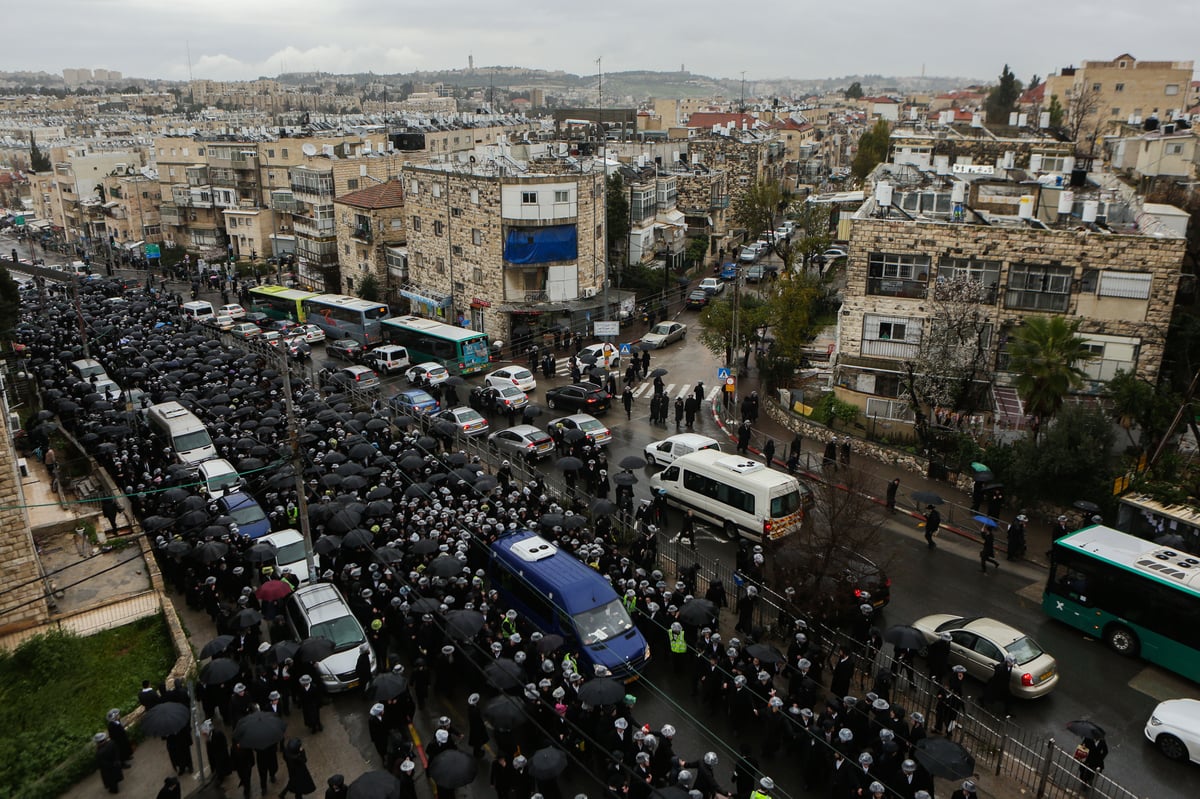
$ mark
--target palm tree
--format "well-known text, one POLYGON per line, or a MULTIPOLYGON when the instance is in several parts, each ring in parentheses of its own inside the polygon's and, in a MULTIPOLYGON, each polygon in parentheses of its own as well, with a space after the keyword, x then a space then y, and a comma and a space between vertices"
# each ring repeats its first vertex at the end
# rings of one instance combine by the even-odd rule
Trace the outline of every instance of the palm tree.
POLYGON ((1028 412, 1036 418, 1033 430, 1036 437, 1042 421, 1051 417, 1060 409, 1069 391, 1082 385, 1087 375, 1079 365, 1093 358, 1095 354, 1087 349, 1087 342, 1077 334, 1082 320, 1067 321, 1064 317, 1034 317, 1026 320, 1009 342, 1009 370, 1017 374, 1016 385, 1028 412))

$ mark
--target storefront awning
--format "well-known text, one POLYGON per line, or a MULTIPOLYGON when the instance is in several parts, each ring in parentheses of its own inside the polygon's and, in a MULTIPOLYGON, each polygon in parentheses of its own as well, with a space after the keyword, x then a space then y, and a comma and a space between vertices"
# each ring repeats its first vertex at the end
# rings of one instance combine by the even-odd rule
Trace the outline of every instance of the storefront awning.
POLYGON ((410 300, 437 308, 447 308, 451 306, 453 299, 452 295, 445 294, 411 284, 406 284, 397 290, 400 295, 410 300))

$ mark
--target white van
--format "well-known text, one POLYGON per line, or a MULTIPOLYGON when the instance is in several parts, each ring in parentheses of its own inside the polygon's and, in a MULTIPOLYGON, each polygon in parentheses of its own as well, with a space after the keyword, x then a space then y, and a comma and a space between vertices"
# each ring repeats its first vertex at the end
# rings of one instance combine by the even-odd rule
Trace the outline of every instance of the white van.
POLYGON ((195 469, 202 462, 218 456, 207 429, 199 418, 177 401, 170 401, 151 406, 146 415, 147 422, 152 432, 164 442, 171 450, 175 461, 195 469))
POLYGON ((665 469, 650 477, 654 492, 664 491, 668 504, 693 512, 694 516, 720 527, 727 538, 734 540, 740 535, 752 541, 776 540, 799 530, 806 506, 811 505, 811 492, 794 477, 768 468, 761 462, 738 455, 729 455, 714 449, 705 449, 678 457, 665 469))
POLYGON ((695 433, 680 433, 647 445, 644 450, 645 458, 650 465, 668 465, 681 456, 702 450, 720 450, 720 443, 711 437, 695 433))
POLYGON ((410 357, 406 348, 400 345, 390 344, 385 344, 370 350, 367 355, 367 362, 378 371, 388 375, 397 373, 410 366, 410 357))
POLYGON ((181 307, 184 318, 194 321, 203 321, 211 318, 216 315, 212 303, 207 301, 191 301, 184 303, 181 307))

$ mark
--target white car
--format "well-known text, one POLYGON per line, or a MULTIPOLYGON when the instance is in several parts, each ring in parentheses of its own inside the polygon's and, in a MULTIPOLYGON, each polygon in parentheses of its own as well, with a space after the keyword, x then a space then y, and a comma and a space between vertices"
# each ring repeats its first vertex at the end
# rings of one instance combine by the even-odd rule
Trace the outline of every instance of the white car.
POLYGON ((579 413, 553 420, 547 425, 548 430, 553 431, 557 426, 561 426, 564 432, 576 429, 581 430, 593 445, 602 446, 608 444, 612 439, 612 433, 606 426, 592 415, 584 413, 579 413))
POLYGON ((431 385, 442 384, 450 378, 450 373, 442 364, 435 362, 424 362, 407 369, 406 376, 409 382, 413 384, 421 383, 431 385))
POLYGON ((837 247, 826 249, 821 255, 826 259, 831 261, 848 257, 848 253, 844 249, 837 247))
POLYGON ((722 293, 725 289, 725 284, 720 278, 714 277, 708 277, 701 280, 699 284, 698 288, 705 291, 710 295, 717 295, 722 293))
POLYGON ((599 343, 586 346, 580 351, 580 355, 589 355, 595 358, 595 365, 608 369, 620 369, 620 360, 619 347, 611 343, 599 343))
POLYGON ((213 500, 219 499, 229 492, 237 490, 242 484, 242 480, 238 472, 228 460, 216 458, 200 463, 198 474, 201 490, 213 500))
POLYGON ((1194 763, 1200 763, 1200 700, 1183 698, 1163 701, 1155 707, 1144 728, 1145 737, 1154 744, 1167 757, 1174 760, 1189 760, 1194 763))
POLYGON ((223 315, 229 316, 236 320, 243 318, 246 314, 246 310, 239 304, 227 304, 219 307, 216 312, 218 316, 223 315))
POLYGON ((640 343, 650 349, 661 349, 676 341, 681 341, 686 335, 688 325, 678 322, 660 322, 640 339, 640 343))
POLYGON ((535 377, 529 369, 518 365, 511 365, 496 369, 485 377, 484 384, 492 386, 514 385, 527 393, 533 391, 537 385, 535 377))
POLYGON ((204 320, 202 324, 210 326, 222 332, 231 331, 237 321, 231 316, 223 314, 218 314, 204 320))
POLYGON ((388 375, 396 373, 410 366, 410 358, 405 347, 398 345, 387 344, 376 347, 367 353, 367 361, 372 364, 380 371, 388 375))
POLYGON ((681 433, 647 445, 644 450, 645 460, 651 465, 659 465, 666 466, 682 455, 697 451, 710 449, 717 450, 721 449, 718 441, 710 437, 694 433, 681 433))
MULTIPOLYGON (((276 545, 276 556, 275 561, 280 573, 289 572, 296 576, 301 585, 309 582, 310 578, 302 534, 294 529, 285 529, 278 532, 262 536, 258 541, 268 541, 276 545)), ((320 556, 314 552, 314 565, 320 573, 320 556)))
POLYGON ((314 324, 308 323, 291 329, 290 336, 302 336, 306 342, 310 344, 326 340, 326 334, 321 328, 314 324))

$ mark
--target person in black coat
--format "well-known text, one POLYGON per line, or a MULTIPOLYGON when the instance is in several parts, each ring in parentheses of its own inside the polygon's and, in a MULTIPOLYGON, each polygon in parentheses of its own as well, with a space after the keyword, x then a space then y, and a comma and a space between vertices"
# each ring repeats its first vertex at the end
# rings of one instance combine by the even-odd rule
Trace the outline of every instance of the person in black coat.
POLYGON ((744 455, 748 453, 752 429, 748 420, 741 422, 738 428, 737 452, 744 455))
POLYGON ((189 773, 193 771, 193 764, 191 750, 191 735, 190 724, 178 732, 166 738, 166 747, 170 761, 176 770, 177 774, 189 773))
POLYGON ((889 482, 886 491, 886 507, 889 513, 895 513, 895 508, 897 495, 900 482, 900 478, 895 478, 889 482))
POLYGON ((732 778, 734 782, 734 799, 747 799, 757 786, 761 773, 760 763, 751 755, 751 748, 749 744, 742 744, 739 757, 735 763, 732 773, 732 778))
POLYGON ((279 748, 277 744, 262 749, 258 749, 253 752, 256 767, 258 771, 262 795, 266 796, 268 780, 273 784, 277 782, 277 776, 279 765, 279 748))
POLYGON ((941 632, 937 640, 928 645, 926 659, 929 677, 939 684, 947 673, 950 650, 951 635, 947 632, 941 632))
POLYGON ((376 703, 370 709, 368 719, 368 728, 369 736, 382 762, 386 764, 388 755, 390 732, 389 723, 385 717, 386 707, 383 703, 376 703))
POLYGON ((489 734, 482 715, 482 710, 480 705, 481 697, 479 693, 472 693, 468 698, 468 733, 467 742, 472 748, 473 754, 477 759, 483 756, 483 747, 488 743, 489 734))
POLYGON ((854 662, 845 646, 839 646, 837 659, 833 667, 831 680, 830 691, 833 696, 839 698, 848 695, 854 672, 854 662))
POLYGON ((231 757, 235 770, 239 777, 239 785, 243 790, 243 799, 250 799, 253 780, 253 771, 255 764, 255 751, 234 743, 231 750, 231 757))
POLYGON ((133 755, 133 748, 126 729, 120 718, 120 710, 114 708, 107 713, 107 729, 109 737, 115 745, 123 767, 129 768, 133 755))
POLYGON ((233 768, 226 736, 221 730, 215 729, 211 719, 206 719, 200 726, 201 735, 205 743, 205 750, 209 763, 219 782, 232 773, 233 768))
POLYGON ((93 739, 95 746, 95 759, 100 772, 103 785, 109 792, 114 794, 119 792, 119 784, 123 778, 121 762, 117 748, 107 733, 101 732, 94 735, 93 739))
POLYGON ((769 468, 773 466, 773 462, 776 449, 773 439, 768 438, 763 447, 762 451, 765 463, 769 468))
POLYGON ((313 734, 323 730, 320 715, 320 709, 322 701, 321 690, 318 684, 311 675, 305 674, 300 677, 298 684, 299 688, 297 696, 297 703, 301 706, 304 723, 313 734))
POLYGON ((334 774, 327 779, 327 789, 325 793, 324 799, 346 799, 348 792, 348 787, 346 786, 344 776, 340 774, 334 774))
POLYGON ((287 792, 293 792, 297 799, 302 799, 304 794, 316 792, 316 785, 307 766, 307 755, 299 738, 291 738, 284 749, 284 759, 288 769, 288 781, 280 794, 282 798, 287 792))
POLYGON ((156 799, 180 799, 182 795, 181 788, 178 778, 174 776, 169 776, 164 779, 164 783, 156 795, 156 799))

